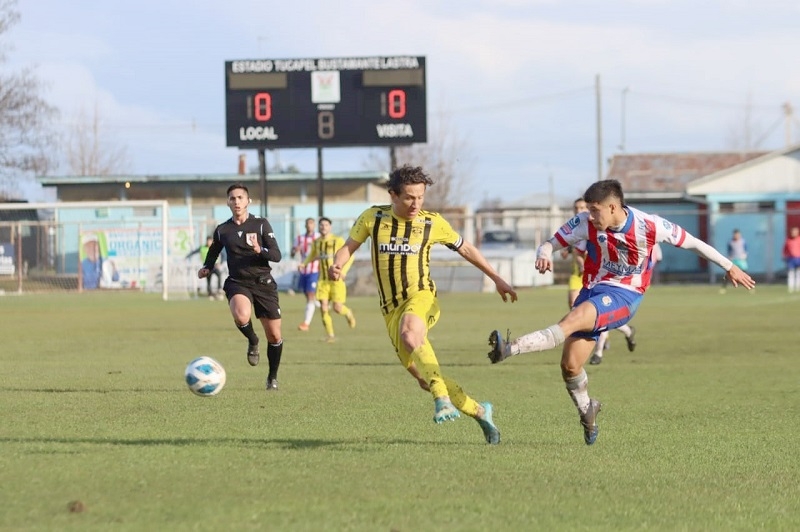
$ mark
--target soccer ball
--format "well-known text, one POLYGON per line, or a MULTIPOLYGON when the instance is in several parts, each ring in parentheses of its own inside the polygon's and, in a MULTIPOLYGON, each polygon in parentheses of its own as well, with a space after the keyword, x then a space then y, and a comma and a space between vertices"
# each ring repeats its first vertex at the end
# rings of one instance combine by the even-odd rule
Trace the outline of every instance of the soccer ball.
POLYGON ((190 390, 195 394, 199 396, 206 397, 217 395, 224 387, 226 380, 226 373, 221 364, 212 358, 207 356, 202 356, 191 361, 186 368, 185 373, 185 380, 190 390))

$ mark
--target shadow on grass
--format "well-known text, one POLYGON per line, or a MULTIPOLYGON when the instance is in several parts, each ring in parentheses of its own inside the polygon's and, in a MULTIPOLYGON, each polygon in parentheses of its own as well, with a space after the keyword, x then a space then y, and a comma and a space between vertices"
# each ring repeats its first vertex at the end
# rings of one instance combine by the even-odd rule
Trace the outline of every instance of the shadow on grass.
MULTIPOLYGON (((401 363, 396 359, 390 362, 368 362, 352 361, 348 362, 342 361, 292 361, 285 363, 288 365, 316 366, 338 366, 361 367, 380 367, 389 366, 396 367, 401 363)), ((471 363, 445 361, 439 360, 441 367, 489 367, 492 365, 488 362, 471 363)))
MULTIPOLYGON (((249 438, 170 438, 148 439, 124 439, 44 437, 37 438, 13 437, 1 437, 0 443, 37 444, 62 444, 71 445, 80 444, 153 447, 160 446, 188 447, 193 446, 214 446, 229 445, 249 447, 255 447, 274 446, 284 450, 310 450, 322 448, 355 450, 366 447, 378 445, 384 447, 388 445, 428 445, 452 447, 453 442, 435 441, 425 441, 406 439, 384 439, 380 438, 356 439, 303 439, 281 438, 271 439, 249 438)), ((39 449, 30 451, 31 455, 47 453, 39 449)), ((486 443, 479 442, 483 447, 486 443)))
POLYGON ((7 388, 1 391, 4 392, 43 393, 94 393, 101 394, 124 393, 142 393, 165 392, 169 393, 177 391, 183 391, 183 388, 174 388, 163 389, 145 388, 108 389, 92 389, 70 388, 7 388))

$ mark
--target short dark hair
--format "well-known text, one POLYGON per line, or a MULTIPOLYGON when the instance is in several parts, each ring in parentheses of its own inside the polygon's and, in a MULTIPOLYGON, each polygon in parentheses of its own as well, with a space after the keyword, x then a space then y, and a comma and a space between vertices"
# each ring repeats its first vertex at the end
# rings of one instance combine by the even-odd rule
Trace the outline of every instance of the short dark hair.
POLYGON ((305 223, 306 223, 310 221, 315 221, 315 219, 311 217, 305 219, 305 223))
POLYGON ((321 222, 326 221, 330 224, 332 224, 332 223, 331 219, 328 218, 323 216, 319 218, 319 223, 323 223, 321 222))
POLYGON ((620 203, 624 205, 624 196, 620 182, 613 179, 604 180, 598 181, 589 186, 585 192, 583 198, 588 203, 599 203, 604 201, 610 197, 614 197, 619 199, 620 203))
POLYGON ((242 183, 238 182, 233 184, 229 186, 226 192, 226 195, 230 195, 230 191, 237 189, 241 189, 245 191, 249 198, 249 191, 247 187, 247 186, 242 183))
POLYGON ((400 194, 404 185, 424 183, 426 187, 436 183, 423 171, 422 167, 416 166, 416 167, 406 164, 396 169, 390 173, 389 180, 386 188, 396 194, 400 194))

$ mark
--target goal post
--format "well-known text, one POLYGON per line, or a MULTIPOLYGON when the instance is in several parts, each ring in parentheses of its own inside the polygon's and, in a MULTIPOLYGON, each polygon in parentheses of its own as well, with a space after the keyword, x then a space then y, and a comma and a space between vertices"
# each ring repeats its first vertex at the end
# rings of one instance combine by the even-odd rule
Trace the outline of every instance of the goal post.
POLYGON ((188 293, 188 282, 177 283, 171 278, 176 270, 175 264, 183 264, 187 246, 194 245, 191 218, 171 225, 169 203, 165 200, 126 200, 120 201, 78 202, 0 203, 0 290, 24 292, 72 289, 80 291, 96 288, 138 289, 150 292, 160 292, 163 300, 168 300, 171 293, 188 293), (99 277, 112 267, 111 283, 84 286, 84 280, 91 278, 83 268, 96 268, 99 277), (178 231, 182 237, 171 239, 178 231))

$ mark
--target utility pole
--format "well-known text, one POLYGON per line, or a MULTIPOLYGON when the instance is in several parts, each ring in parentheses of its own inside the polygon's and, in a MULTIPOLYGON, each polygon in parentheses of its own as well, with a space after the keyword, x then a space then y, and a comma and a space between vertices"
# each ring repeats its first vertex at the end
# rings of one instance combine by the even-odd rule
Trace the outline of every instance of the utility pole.
POLYGON ((783 106, 785 117, 785 146, 787 147, 791 146, 792 142, 792 130, 793 112, 793 108, 790 102, 786 102, 783 106))
POLYGON ((603 170, 602 137, 602 124, 601 101, 601 85, 600 76, 598 73, 595 79, 596 101, 596 124, 597 146, 597 179, 598 181, 603 179, 603 170))
POLYGON ((625 150, 626 140, 626 97, 630 87, 625 87, 621 93, 621 139, 619 147, 619 150, 622 154, 625 150))

